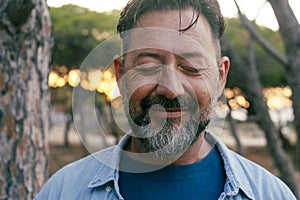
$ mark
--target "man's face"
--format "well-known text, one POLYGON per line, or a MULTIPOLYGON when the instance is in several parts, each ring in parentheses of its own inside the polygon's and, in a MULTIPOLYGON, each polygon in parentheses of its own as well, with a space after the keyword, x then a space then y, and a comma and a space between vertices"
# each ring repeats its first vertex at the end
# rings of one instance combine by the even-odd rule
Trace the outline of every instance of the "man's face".
POLYGON ((180 19, 178 10, 170 11, 152 12, 144 14, 140 19, 136 27, 136 31, 131 31, 129 45, 123 61, 115 61, 116 73, 123 99, 125 110, 131 127, 135 136, 139 138, 141 145, 146 152, 157 151, 157 155, 162 159, 166 159, 184 152, 188 148, 197 140, 199 136, 211 119, 217 100, 225 84, 229 61, 223 59, 219 62, 217 62, 215 45, 213 41, 209 24, 201 14, 195 26, 183 32, 178 32, 179 28, 184 28, 188 26, 195 16, 192 9, 182 10, 180 19))

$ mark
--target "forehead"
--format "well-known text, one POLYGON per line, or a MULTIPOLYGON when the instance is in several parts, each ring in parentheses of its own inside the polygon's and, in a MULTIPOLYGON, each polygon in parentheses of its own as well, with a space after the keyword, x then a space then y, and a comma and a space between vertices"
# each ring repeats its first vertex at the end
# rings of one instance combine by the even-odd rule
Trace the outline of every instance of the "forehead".
POLYGON ((215 48, 212 39, 212 35, 210 25, 204 16, 200 14, 195 25, 184 31, 178 31, 190 26, 191 23, 196 20, 197 14, 193 9, 180 10, 159 11, 149 12, 142 15, 138 21, 134 29, 133 29, 124 34, 129 36, 123 38, 127 44, 126 53, 129 52, 148 48, 164 50, 180 54, 189 50, 194 52, 198 52, 202 54, 215 54, 215 48))

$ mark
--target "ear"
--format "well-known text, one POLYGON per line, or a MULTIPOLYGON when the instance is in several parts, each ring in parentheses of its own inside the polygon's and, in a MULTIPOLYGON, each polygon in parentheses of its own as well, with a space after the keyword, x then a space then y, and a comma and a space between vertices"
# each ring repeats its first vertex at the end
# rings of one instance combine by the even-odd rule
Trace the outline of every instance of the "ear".
POLYGON ((121 57, 119 56, 115 56, 114 59, 114 66, 116 75, 116 79, 119 89, 120 93, 122 93, 122 82, 121 78, 123 74, 123 62, 121 57))
POLYGON ((219 66, 219 96, 221 96, 225 86, 226 82, 229 69, 230 65, 230 61, 228 57, 223 57, 220 59, 219 66))

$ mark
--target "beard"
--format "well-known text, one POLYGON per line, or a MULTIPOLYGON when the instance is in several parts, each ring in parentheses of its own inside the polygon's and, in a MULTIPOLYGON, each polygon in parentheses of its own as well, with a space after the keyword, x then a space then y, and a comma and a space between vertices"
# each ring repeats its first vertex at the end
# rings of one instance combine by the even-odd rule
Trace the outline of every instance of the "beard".
POLYGON ((144 137, 140 137, 139 140, 143 148, 148 152, 153 152, 155 156, 162 160, 172 159, 176 159, 181 155, 198 139, 208 123, 209 123, 209 120, 199 124, 197 116, 192 116, 190 120, 183 124, 182 126, 178 125, 180 120, 179 119, 175 120, 171 120, 167 119, 167 120, 163 127, 159 129, 155 129, 148 125, 144 127, 141 127, 139 131, 144 135, 144 137))
POLYGON ((171 100, 161 96, 147 96, 140 104, 141 108, 137 109, 135 104, 129 99, 126 91, 124 92, 123 101, 126 114, 134 135, 133 136, 138 138, 141 145, 145 152, 153 154, 156 157, 162 160, 173 160, 179 157, 192 145, 196 142, 209 123, 213 115, 212 109, 217 105, 217 90, 215 90, 209 102, 203 110, 199 110, 197 101, 191 98, 179 97, 171 100), (150 108, 155 105, 159 105, 166 108, 171 108, 188 107, 189 113, 188 119, 183 119, 183 117, 176 119, 166 119, 162 127, 154 127, 152 122, 159 119, 150 118, 149 112, 150 108))

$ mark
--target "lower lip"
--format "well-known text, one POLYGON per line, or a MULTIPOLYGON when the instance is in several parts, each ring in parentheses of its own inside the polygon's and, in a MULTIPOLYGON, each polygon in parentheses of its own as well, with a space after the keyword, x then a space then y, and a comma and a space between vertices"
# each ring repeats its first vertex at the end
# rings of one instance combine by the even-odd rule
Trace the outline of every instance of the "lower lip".
POLYGON ((169 111, 164 109, 150 109, 149 113, 151 117, 152 116, 155 117, 164 118, 177 119, 182 117, 185 112, 186 114, 186 111, 182 110, 173 111, 169 111))

